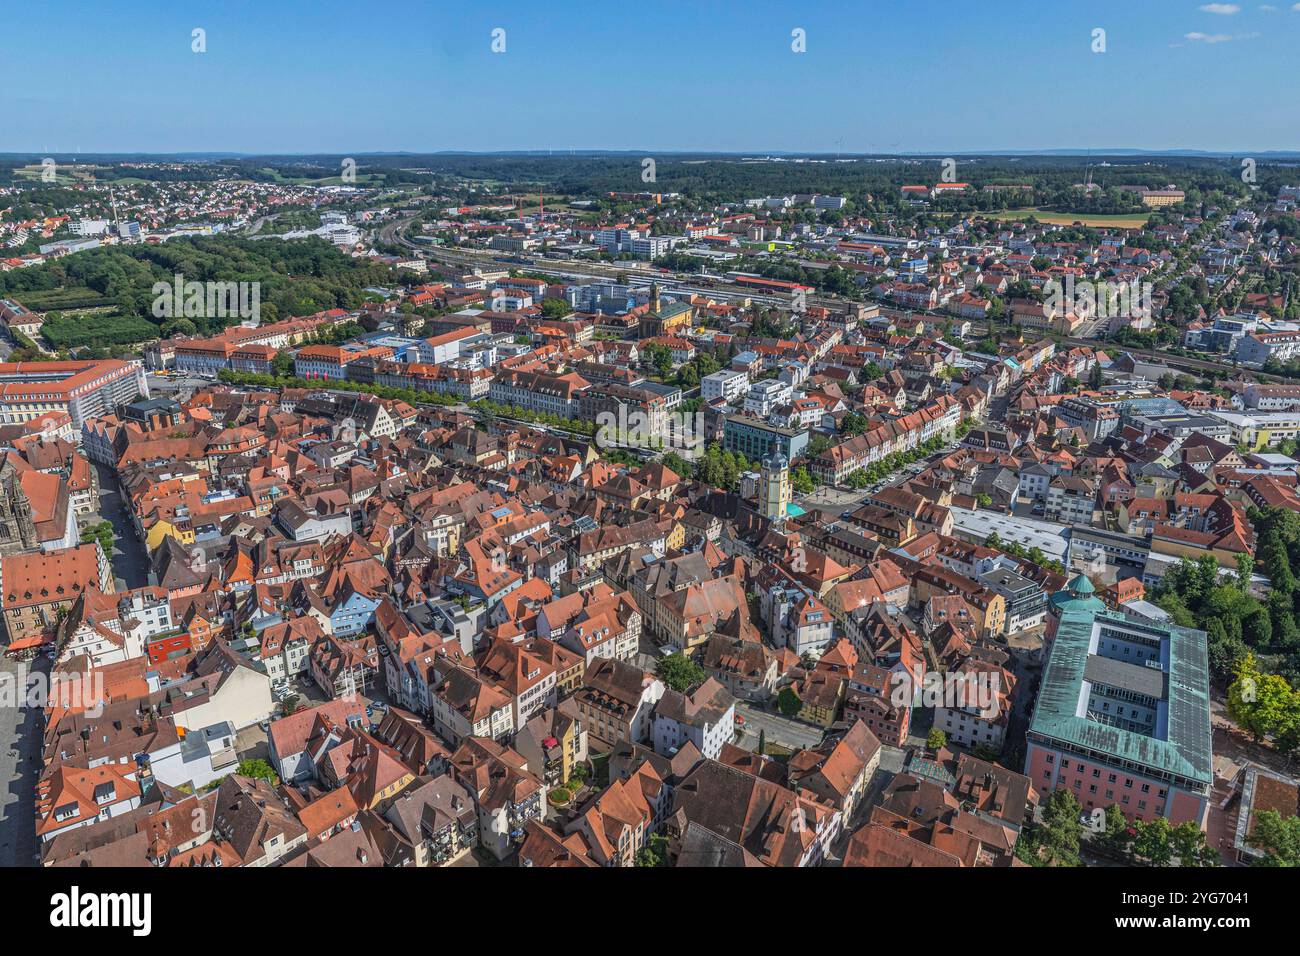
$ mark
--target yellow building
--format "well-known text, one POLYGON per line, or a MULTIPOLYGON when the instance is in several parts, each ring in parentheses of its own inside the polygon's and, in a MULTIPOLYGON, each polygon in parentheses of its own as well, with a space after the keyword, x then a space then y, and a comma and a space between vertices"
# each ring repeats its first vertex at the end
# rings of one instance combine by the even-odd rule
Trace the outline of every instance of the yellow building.
POLYGON ((145 540, 146 546, 150 552, 155 551, 166 537, 173 537, 180 543, 186 545, 193 544, 195 539, 195 532, 188 522, 183 524, 170 522, 164 519, 158 519, 148 530, 145 540))
POLYGON ((1143 204, 1149 207, 1160 207, 1182 203, 1185 198, 1184 191, 1175 189, 1167 189, 1163 190, 1142 190, 1141 197, 1143 204))

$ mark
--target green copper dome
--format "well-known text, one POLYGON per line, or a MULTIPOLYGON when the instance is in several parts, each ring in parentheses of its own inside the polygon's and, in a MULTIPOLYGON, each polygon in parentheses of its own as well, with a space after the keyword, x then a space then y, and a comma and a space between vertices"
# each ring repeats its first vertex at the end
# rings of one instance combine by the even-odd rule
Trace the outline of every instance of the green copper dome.
POLYGON ((1069 590, 1078 595, 1086 595, 1094 593, 1095 589, 1089 578, 1085 574, 1080 574, 1071 580, 1067 586, 1069 590))
POLYGON ((1095 587, 1085 574, 1079 574, 1068 583, 1066 588, 1052 595, 1049 599, 1049 604, 1052 610, 1059 614, 1066 605, 1073 607, 1099 610, 1104 609, 1105 605, 1100 599, 1095 596, 1095 587))

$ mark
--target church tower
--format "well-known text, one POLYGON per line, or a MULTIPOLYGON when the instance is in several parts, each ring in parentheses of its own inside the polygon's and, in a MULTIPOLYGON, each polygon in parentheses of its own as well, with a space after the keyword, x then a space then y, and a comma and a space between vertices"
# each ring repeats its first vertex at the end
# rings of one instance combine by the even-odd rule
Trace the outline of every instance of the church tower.
POLYGON ((784 522, 791 499, 791 491, 788 459, 778 450, 762 459, 758 487, 758 504, 760 514, 777 524, 784 522))
POLYGON ((20 483, 15 475, 11 495, 11 502, 18 535, 21 539, 24 549, 31 549, 39 546, 32 516, 31 504, 20 483))

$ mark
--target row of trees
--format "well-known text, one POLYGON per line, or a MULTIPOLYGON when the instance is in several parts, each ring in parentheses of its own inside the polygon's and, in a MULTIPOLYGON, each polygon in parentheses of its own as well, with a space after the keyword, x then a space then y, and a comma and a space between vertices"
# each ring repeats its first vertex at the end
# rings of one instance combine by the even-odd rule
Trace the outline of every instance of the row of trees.
POLYGON ((1096 853, 1121 859, 1130 864, 1155 867, 1180 866, 1202 867, 1219 865, 1219 853, 1208 844, 1204 831, 1193 821, 1175 825, 1162 817, 1149 821, 1130 821, 1120 806, 1112 804, 1102 812, 1093 811, 1086 825, 1082 806, 1072 790, 1058 789, 1053 792, 1041 808, 1040 817, 1023 831, 1014 850, 1018 858, 1033 866, 1080 866, 1086 831, 1093 833, 1087 843, 1096 853))
POLYGON ((937 435, 910 450, 892 453, 881 460, 862 469, 858 469, 848 475, 845 482, 848 487, 854 489, 863 489, 876 482, 883 480, 900 469, 940 450, 944 444, 943 438, 937 435))
POLYGON ((986 547, 1001 551, 1014 557, 1025 560, 1042 568, 1064 575, 1067 571, 1060 560, 1048 558, 1041 548, 1035 546, 1027 549, 1017 541, 1002 541, 1000 537, 996 532, 992 532, 986 539, 984 543, 986 547))
MULTIPOLYGON (((594 436, 597 430, 596 422, 588 420, 568 418, 555 413, 539 413, 519 406, 500 403, 485 399, 480 399, 469 403, 469 407, 483 414, 489 419, 498 417, 521 420, 551 427, 560 428, 587 436, 594 436)), ((452 399, 450 403, 454 404, 456 399, 452 399)))

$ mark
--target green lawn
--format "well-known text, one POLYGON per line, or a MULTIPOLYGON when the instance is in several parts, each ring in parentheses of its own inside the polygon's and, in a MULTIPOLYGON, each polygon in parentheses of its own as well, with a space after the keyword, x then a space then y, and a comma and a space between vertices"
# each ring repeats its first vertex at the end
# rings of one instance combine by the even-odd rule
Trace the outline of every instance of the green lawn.
POLYGON ((1151 212, 1124 214, 1106 214, 1064 213, 1040 209, 1036 207, 1021 208, 986 214, 991 218, 1003 220, 1021 220, 1033 217, 1043 223, 1062 225, 1071 225, 1078 222, 1086 226, 1112 226, 1120 228, 1142 228, 1150 218, 1151 212))

